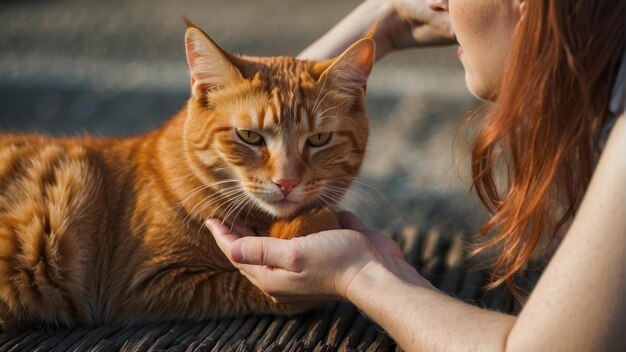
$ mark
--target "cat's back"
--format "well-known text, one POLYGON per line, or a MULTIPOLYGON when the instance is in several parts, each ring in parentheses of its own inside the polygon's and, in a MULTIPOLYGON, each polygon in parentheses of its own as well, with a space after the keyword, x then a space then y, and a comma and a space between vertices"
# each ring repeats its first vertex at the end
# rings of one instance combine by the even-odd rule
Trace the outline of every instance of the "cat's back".
POLYGON ((0 227, 10 227, 14 233, 20 228, 25 229, 25 224, 34 229, 42 226, 48 231, 64 231, 71 227, 90 223, 90 217, 105 213, 106 197, 105 189, 119 173, 112 169, 112 165, 118 164, 117 171, 124 169, 124 153, 118 152, 124 148, 117 147, 124 141, 90 138, 56 138, 38 135, 0 135, 0 227))
POLYGON ((103 196, 103 158, 95 143, 88 140, 55 138, 36 135, 0 135, 0 231, 10 232, 15 240, 27 242, 41 236, 57 236, 69 232, 85 232, 98 211, 97 205, 103 196))
MULTIPOLYGON (((93 252, 89 249, 94 247, 96 234, 100 231, 98 217, 102 215, 105 193, 103 188, 102 153, 98 152, 97 143, 86 140, 58 139, 35 135, 0 135, 0 259, 0 303, 8 301, 12 307, 24 307, 20 315, 27 315, 56 306, 57 312, 79 310, 88 315, 89 307, 66 307, 67 297, 78 297, 85 293, 75 288, 89 276, 88 268, 92 267, 93 252), (58 287, 66 288, 59 293, 58 287)), ((87 316, 65 316, 60 319, 89 321, 87 316)))
POLYGON ((57 208, 80 208, 81 198, 97 188, 100 182, 99 170, 101 157, 88 142, 66 139, 57 139, 35 135, 6 135, 0 137, 0 214, 11 213, 19 213, 15 206, 20 205, 33 211, 37 211, 37 203, 47 202, 57 208))

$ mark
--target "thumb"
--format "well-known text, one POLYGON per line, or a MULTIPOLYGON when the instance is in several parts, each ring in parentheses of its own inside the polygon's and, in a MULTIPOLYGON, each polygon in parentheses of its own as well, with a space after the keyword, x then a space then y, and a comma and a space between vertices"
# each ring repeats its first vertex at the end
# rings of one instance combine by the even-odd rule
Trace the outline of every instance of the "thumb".
POLYGON ((233 242, 232 251, 231 251, 233 259, 237 262, 243 264, 263 265, 281 268, 290 271, 298 272, 302 270, 302 259, 299 248, 295 245, 295 241, 268 237, 244 237, 233 242))

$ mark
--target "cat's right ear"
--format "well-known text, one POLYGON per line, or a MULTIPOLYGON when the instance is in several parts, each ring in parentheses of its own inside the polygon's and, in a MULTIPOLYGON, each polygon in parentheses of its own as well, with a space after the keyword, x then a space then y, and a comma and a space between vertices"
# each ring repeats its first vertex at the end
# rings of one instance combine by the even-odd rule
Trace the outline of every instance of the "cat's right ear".
POLYGON ((207 92, 220 89, 225 86, 235 83, 243 78, 240 72, 229 59, 229 55, 222 49, 202 31, 189 23, 185 35, 186 55, 191 74, 191 88, 192 96, 201 101, 206 100, 206 96, 207 92))
POLYGON ((375 43, 371 38, 365 37, 353 44, 340 55, 336 58, 320 62, 315 65, 313 69, 321 73, 318 80, 323 86, 356 96, 360 95, 364 91, 367 79, 373 67, 375 60, 375 43))

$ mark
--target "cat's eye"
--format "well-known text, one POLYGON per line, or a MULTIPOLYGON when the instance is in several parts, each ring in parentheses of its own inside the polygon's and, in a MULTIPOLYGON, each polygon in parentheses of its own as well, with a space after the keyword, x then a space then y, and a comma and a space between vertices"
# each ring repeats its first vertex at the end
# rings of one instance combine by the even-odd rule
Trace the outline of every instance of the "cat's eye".
POLYGON ((318 147, 322 146, 328 143, 331 137, 332 133, 331 132, 328 132, 324 133, 318 133, 312 136, 307 140, 309 144, 313 146, 318 147))
POLYGON ((246 130, 237 130, 237 133, 240 138, 245 142, 252 145, 261 145, 263 142, 263 137, 257 133, 252 131, 246 130))

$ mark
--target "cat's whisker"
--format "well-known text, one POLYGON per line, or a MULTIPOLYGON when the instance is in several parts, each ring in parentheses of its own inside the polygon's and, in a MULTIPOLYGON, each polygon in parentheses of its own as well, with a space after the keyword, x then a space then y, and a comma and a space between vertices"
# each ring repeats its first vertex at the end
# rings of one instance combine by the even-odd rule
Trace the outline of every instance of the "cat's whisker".
POLYGON ((379 204, 366 193, 365 195, 361 194, 362 193, 340 190, 330 190, 328 193, 333 195, 337 200, 338 204, 342 201, 351 202, 356 202, 361 205, 364 205, 368 207, 373 206, 379 204))
POLYGON ((339 201, 338 197, 332 195, 332 194, 325 193, 321 193, 319 194, 325 198, 325 199, 329 201, 329 204, 337 204, 339 201))
POLYGON ((332 208, 332 204, 333 200, 327 197, 329 196, 322 194, 320 194, 320 196, 319 200, 323 203, 324 207, 332 208))
MULTIPOLYGON (((361 208, 361 212, 366 212, 361 214, 364 216, 366 224, 367 223, 371 223, 371 220, 374 213, 375 215, 375 210, 373 207, 374 204, 366 202, 365 203, 361 202, 358 203, 365 206, 361 208)), ((328 193, 323 193, 322 196, 323 197, 327 199, 331 199, 337 204, 340 202, 338 198, 340 198, 328 193)), ((350 202, 350 198, 352 198, 353 194, 345 194, 342 198, 350 202)))
MULTIPOLYGON (((392 202, 390 200, 383 192, 376 187, 369 184, 363 181, 359 180, 354 180, 354 187, 349 188, 355 192, 362 192, 366 194, 371 195, 371 193, 357 187, 366 187, 369 189, 373 190, 378 197, 376 198, 382 199, 386 206, 394 212, 396 212, 392 202)), ((379 202, 373 197, 372 202, 375 203, 379 202)))
POLYGON ((321 192, 318 194, 333 203, 337 203, 339 200, 339 199, 338 195, 334 194, 328 190, 325 190, 321 192))
POLYGON ((240 191, 238 188, 234 188, 236 189, 231 189, 227 191, 222 194, 211 197, 204 200, 200 204, 201 208, 196 211, 192 213, 192 217, 197 217, 206 207, 211 205, 211 203, 217 203, 218 201, 225 200, 225 202, 228 202, 230 197, 231 198, 237 195, 240 191))
POLYGON ((192 190, 187 192, 183 195, 184 199, 180 201, 178 206, 177 206, 174 218, 176 218, 184 205, 187 201, 198 193, 204 190, 212 187, 217 185, 236 182, 240 181, 237 179, 232 179, 230 180, 224 180, 217 182, 209 184, 204 184, 197 187, 192 190))
MULTIPOLYGON (((222 201, 218 204, 215 204, 215 207, 209 218, 213 218, 215 217, 215 213, 224 206, 226 205, 231 205, 233 200, 240 196, 240 195, 237 194, 238 192, 235 193, 229 196, 229 198, 222 201)), ((228 207, 228 206, 224 209, 224 213, 228 207)), ((240 190, 239 190, 239 192, 244 192, 240 190)))
POLYGON ((248 196, 244 193, 242 193, 231 200, 231 204, 229 204, 225 210, 225 214, 222 218, 222 224, 227 223, 233 223, 228 221, 228 220, 230 216, 238 207, 241 203, 241 202, 246 200, 248 196))
POLYGON ((256 203, 256 202, 252 201, 254 200, 251 196, 252 206, 248 207, 248 212, 247 210, 246 215, 244 218, 243 227, 245 228, 247 223, 247 219, 252 209, 255 209, 255 211, 258 207, 256 203))
POLYGON ((340 118, 345 116, 339 115, 325 115, 320 117, 329 118, 340 118))
POLYGON ((338 204, 343 201, 351 202, 354 201, 358 202, 358 204, 363 204, 364 202, 360 201, 364 198, 360 197, 355 196, 357 195, 352 194, 342 193, 335 191, 329 191, 325 193, 326 196, 331 197, 335 200, 338 204))
POLYGON ((180 201, 176 207, 176 212, 174 212, 174 217, 172 218, 176 219, 181 210, 185 205, 185 202, 190 198, 194 196, 195 194, 200 192, 204 190, 209 187, 202 186, 201 186, 194 188, 194 190, 198 189, 193 194, 181 201, 180 201))
POLYGON ((235 215, 234 214, 233 220, 231 223, 230 232, 232 232, 235 221, 237 221, 239 214, 253 199, 252 197, 247 196, 246 199, 245 203, 243 203, 240 207, 239 205, 239 209, 235 215))
POLYGON ((319 193, 315 195, 310 201, 317 205, 321 206, 319 207, 323 207, 327 206, 325 204, 321 202, 321 197, 319 193))
POLYGON ((314 107, 313 111, 316 111, 326 98, 332 91, 330 89, 329 91, 325 93, 325 94, 319 102, 317 106, 315 107, 314 107))
POLYGON ((196 208, 200 207, 200 212, 207 205, 212 202, 215 202, 221 199, 230 197, 238 192, 240 188, 237 186, 234 186, 223 189, 220 189, 210 196, 204 199, 193 207, 182 223, 187 224, 187 220, 194 218, 197 214, 196 208))
POLYGON ((356 186, 363 186, 368 188, 374 191, 385 200, 385 201, 390 208, 394 208, 391 202, 387 196, 378 188, 371 184, 355 176, 333 176, 328 178, 329 179, 346 179, 351 181, 356 186))
MULTIPOLYGON (((246 195, 242 191, 242 194, 236 195, 234 195, 232 199, 228 199, 224 204, 228 202, 231 202, 226 209, 227 210, 232 207, 234 207, 231 209, 236 209, 237 205, 241 203, 242 199, 245 200, 246 195)), ((226 219, 229 215, 231 211, 228 211, 227 215, 222 218, 222 226, 226 221, 227 223, 226 219)), ((204 226, 200 226, 198 231, 197 234, 199 234, 203 227, 204 226)))
MULTIPOLYGON (((332 191, 328 191, 322 194, 328 199, 332 199, 335 204, 339 204, 343 201, 351 202, 355 201, 359 204, 365 205, 365 209, 369 212, 371 210, 373 214, 372 206, 377 203, 368 202, 368 200, 362 196, 354 194, 348 193, 344 194, 343 190, 339 191, 340 190, 334 190, 332 191), (360 199, 365 200, 360 202, 360 199), (354 197, 358 197, 355 200, 354 197)), ((370 214, 368 212, 368 219, 370 214)))
MULTIPOLYGON (((359 210, 364 215, 367 222, 371 222, 371 218, 378 212, 378 208, 374 208, 378 204, 372 197, 365 198, 362 194, 348 192, 343 195, 343 200, 349 203, 358 203, 360 207, 359 210)), ((370 194, 366 193, 368 195, 370 194)))
POLYGON ((326 112, 337 108, 336 106, 332 106, 322 111, 317 118, 320 119, 328 117, 333 117, 329 115, 324 115, 326 112))
POLYGON ((312 199, 312 202, 317 206, 321 208, 326 207, 327 207, 327 205, 323 203, 320 199, 317 198, 319 197, 316 197, 312 199))
POLYGON ((209 196, 205 198, 200 202, 194 206, 190 212, 190 214, 195 214, 195 209, 199 206, 203 205, 204 203, 212 201, 226 197, 237 190, 239 188, 235 186, 231 187, 230 187, 218 190, 209 196))
POLYGON ((186 198, 180 202, 184 202, 194 195, 188 196, 188 195, 193 192, 195 194, 198 189, 208 188, 213 187, 219 185, 230 183, 239 182, 239 180, 237 179, 226 179, 228 180, 223 180, 212 183, 206 184, 202 184, 189 191, 188 191, 181 196, 186 198))
POLYGON ((236 209, 239 203, 242 199, 245 199, 245 194, 241 193, 243 194, 238 194, 227 201, 229 202, 229 203, 224 210, 224 212, 222 216, 221 215, 222 221, 222 223, 226 223, 228 218, 233 210, 236 209))
POLYGON ((317 109, 317 104, 322 92, 323 92, 326 85, 328 79, 328 75, 324 75, 324 79, 322 83, 322 85, 319 91, 312 108, 313 114, 317 109))
POLYGON ((360 190, 352 188, 353 189, 348 189, 336 187, 328 185, 326 185, 326 188, 330 191, 334 192, 338 195, 347 196, 352 195, 357 197, 361 199, 366 202, 372 202, 376 203, 376 202, 371 196, 369 193, 362 192, 359 192, 360 190))

